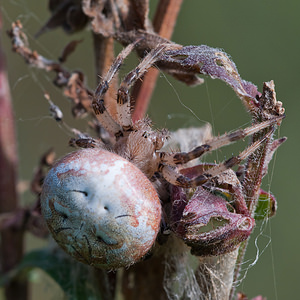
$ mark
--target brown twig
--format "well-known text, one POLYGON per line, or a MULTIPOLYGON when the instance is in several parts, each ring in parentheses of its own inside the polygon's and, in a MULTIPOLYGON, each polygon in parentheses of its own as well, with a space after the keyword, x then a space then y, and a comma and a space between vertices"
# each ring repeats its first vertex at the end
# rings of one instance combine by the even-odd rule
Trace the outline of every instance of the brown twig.
MULTIPOLYGON (((16 148, 16 144, 14 118, 12 110, 11 99, 5 66, 4 62, 5 62, 4 54, 2 50, 1 40, 0 43, 0 213, 5 213, 14 212, 19 208, 17 189, 17 167, 18 161, 16 148)), ((19 228, 8 228, 1 233, 1 246, 0 251, 2 267, 2 272, 7 272, 16 266, 22 258, 23 254, 23 230, 19 228)), ((25 281, 21 281, 15 278, 5 288, 6 299, 10 300, 17 299, 27 299, 27 285, 25 281)), ((1 14, 0 17, 0 31, 2 28, 1 14)))
MULTIPOLYGON (((181 6, 182 0, 163 0, 159 2, 157 7, 153 22, 154 31, 164 38, 170 39, 172 35, 176 22, 181 6)), ((158 70, 153 68, 148 71, 148 73, 144 76, 143 81, 139 81, 135 86, 132 94, 135 101, 135 109, 132 118, 134 122, 144 117, 146 113, 156 82, 159 72, 158 70)))
MULTIPOLYGON (((268 165, 273 154, 277 147, 286 140, 286 138, 282 138, 273 142, 272 135, 262 143, 262 145, 251 155, 250 155, 247 161, 247 166, 245 176, 243 180, 245 197, 248 201, 248 206, 250 214, 253 215, 258 201, 262 179, 265 174, 264 168, 267 170, 268 165)), ((262 95, 258 99, 260 103, 261 110, 257 113, 252 113, 253 121, 256 123, 267 120, 272 115, 276 115, 278 114, 284 116, 284 109, 281 102, 276 100, 274 81, 264 83, 262 95)), ((234 282, 238 280, 242 262, 243 262, 249 239, 241 243, 236 263, 233 278, 234 282)), ((269 133, 274 132, 274 127, 271 126, 253 135, 251 143, 257 142, 269 133)), ((233 285, 229 299, 234 299, 235 288, 233 285)), ((281 121, 276 125, 280 126, 281 121)))

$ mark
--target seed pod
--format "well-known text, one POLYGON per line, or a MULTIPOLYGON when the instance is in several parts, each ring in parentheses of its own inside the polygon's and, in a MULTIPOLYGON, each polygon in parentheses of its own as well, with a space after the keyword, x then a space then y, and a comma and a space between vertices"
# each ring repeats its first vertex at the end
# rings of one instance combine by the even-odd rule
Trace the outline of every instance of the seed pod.
POLYGON ((49 172, 44 182, 41 198, 42 213, 54 238, 63 249, 73 257, 82 262, 99 268, 114 269, 129 266, 138 261, 150 250, 155 241, 160 226, 161 214, 161 204, 155 188, 143 173, 133 164, 117 155, 101 149, 93 149, 89 148, 68 154, 57 163, 49 172))

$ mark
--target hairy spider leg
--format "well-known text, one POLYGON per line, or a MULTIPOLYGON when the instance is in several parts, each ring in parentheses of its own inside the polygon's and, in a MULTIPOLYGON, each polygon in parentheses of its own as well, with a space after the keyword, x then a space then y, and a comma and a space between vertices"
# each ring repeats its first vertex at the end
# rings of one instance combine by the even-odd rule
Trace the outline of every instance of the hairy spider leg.
POLYGON ((95 91, 92 103, 92 106, 97 117, 102 126, 109 132, 113 135, 118 136, 122 135, 122 128, 112 117, 107 110, 105 106, 103 96, 107 91, 109 89, 109 85, 111 81, 116 74, 119 70, 124 60, 132 51, 136 43, 130 44, 121 51, 114 61, 109 70, 101 82, 100 82, 95 91))
POLYGON ((238 140, 242 139, 278 122, 284 116, 278 116, 266 121, 259 123, 255 124, 244 129, 239 129, 235 131, 230 133, 226 133, 218 137, 216 137, 204 144, 195 148, 189 152, 170 153, 164 152, 160 152, 161 162, 171 166, 175 166, 180 164, 184 164, 203 155, 204 153, 212 151, 228 145, 238 140))
POLYGON ((118 90, 117 99, 117 113, 119 120, 119 122, 122 127, 124 131, 132 131, 132 121, 130 99, 130 92, 129 94, 130 89, 135 83, 139 79, 144 75, 147 71, 159 58, 160 53, 165 49, 166 45, 162 44, 157 47, 148 53, 135 69, 130 72, 123 80, 118 90))
POLYGON ((216 165, 209 169, 202 172, 196 177, 191 179, 181 174, 173 167, 168 165, 162 164, 159 166, 159 170, 167 181, 172 184, 178 186, 185 188, 197 187, 205 183, 212 178, 231 168, 236 165, 240 164, 244 160, 251 154, 260 147, 263 142, 273 134, 275 128, 273 128, 260 140, 252 144, 243 151, 238 155, 231 158, 217 165, 216 165))
POLYGON ((98 113, 97 118, 100 123, 112 136, 117 136, 115 137, 121 136, 123 135, 123 131, 121 127, 112 117, 109 113, 105 106, 104 101, 102 98, 101 100, 97 101, 97 111, 98 113))

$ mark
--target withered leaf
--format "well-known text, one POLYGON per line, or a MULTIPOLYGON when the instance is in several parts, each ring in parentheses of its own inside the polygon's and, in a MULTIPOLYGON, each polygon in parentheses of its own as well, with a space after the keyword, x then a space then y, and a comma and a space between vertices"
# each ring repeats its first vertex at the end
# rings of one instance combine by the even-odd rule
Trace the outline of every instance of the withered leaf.
POLYGON ((59 60, 61 63, 66 62, 67 59, 69 55, 75 51, 78 44, 82 42, 84 40, 80 39, 82 40, 74 40, 68 43, 63 50, 61 56, 60 54, 59 60))
POLYGON ((172 194, 173 204, 172 223, 174 224, 172 229, 191 249, 192 254, 199 256, 214 256, 219 255, 233 251, 240 243, 248 238, 254 228, 255 222, 253 218, 232 212, 228 212, 228 203, 224 198, 214 195, 208 191, 201 187, 197 188, 192 197, 188 202, 184 200, 185 196, 186 190, 174 186, 172 194), (179 217, 181 211, 181 219, 179 217))
POLYGON ((46 32, 54 29, 60 26, 68 33, 73 33, 80 30, 84 28, 88 21, 88 17, 83 13, 81 6, 81 1, 75 0, 64 0, 60 1, 54 0, 49 0, 49 8, 52 14, 48 20, 36 34, 35 36, 38 37, 42 34, 46 32))

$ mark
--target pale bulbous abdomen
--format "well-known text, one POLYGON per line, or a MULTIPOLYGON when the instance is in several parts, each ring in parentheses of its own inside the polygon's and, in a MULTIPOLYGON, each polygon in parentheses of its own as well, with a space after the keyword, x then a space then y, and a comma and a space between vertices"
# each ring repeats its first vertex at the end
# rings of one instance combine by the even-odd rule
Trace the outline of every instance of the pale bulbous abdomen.
POLYGON ((161 213, 161 204, 155 188, 143 173, 133 164, 117 155, 102 149, 83 149, 69 154, 60 160, 49 172, 44 182, 41 197, 42 214, 54 239, 66 252, 79 261, 99 268, 114 269, 129 266, 138 261, 150 250, 154 243, 160 227, 161 213))

